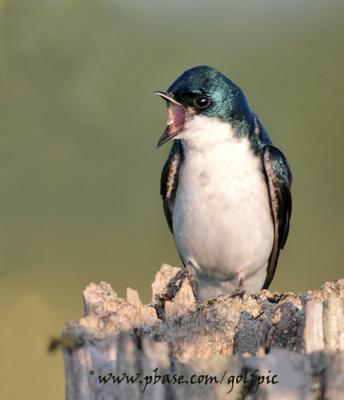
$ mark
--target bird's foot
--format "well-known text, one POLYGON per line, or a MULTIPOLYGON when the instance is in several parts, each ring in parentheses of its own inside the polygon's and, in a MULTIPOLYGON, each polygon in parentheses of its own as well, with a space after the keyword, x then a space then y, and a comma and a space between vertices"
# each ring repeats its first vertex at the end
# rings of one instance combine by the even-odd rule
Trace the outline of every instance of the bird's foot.
POLYGON ((244 275, 240 273, 239 276, 239 284, 237 289, 233 292, 230 295, 231 298, 238 297, 242 300, 243 300, 246 293, 244 287, 243 283, 244 281, 244 275))
POLYGON ((243 287, 238 287, 238 288, 228 296, 231 298, 237 297, 240 298, 242 300, 243 300, 246 293, 243 287))
POLYGON ((197 299, 197 294, 196 283, 193 269, 191 265, 187 264, 188 265, 183 268, 172 278, 171 278, 166 287, 166 291, 164 293, 160 294, 156 297, 155 308, 157 312, 159 319, 165 319, 165 303, 168 301, 172 301, 175 297, 181 288, 185 280, 188 280, 191 288, 193 292, 195 299, 197 299))

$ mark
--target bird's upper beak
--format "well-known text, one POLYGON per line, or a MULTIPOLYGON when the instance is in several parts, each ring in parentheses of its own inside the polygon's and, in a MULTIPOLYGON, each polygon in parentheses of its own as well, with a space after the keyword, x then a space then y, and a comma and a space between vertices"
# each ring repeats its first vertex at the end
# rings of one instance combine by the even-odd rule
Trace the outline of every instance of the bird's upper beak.
POLYGON ((182 104, 181 104, 168 94, 160 91, 153 92, 158 95, 167 101, 168 111, 168 117, 167 124, 166 128, 164 132, 161 136, 158 142, 157 147, 161 146, 163 144, 175 136, 181 131, 182 131, 184 127, 186 111, 182 104))

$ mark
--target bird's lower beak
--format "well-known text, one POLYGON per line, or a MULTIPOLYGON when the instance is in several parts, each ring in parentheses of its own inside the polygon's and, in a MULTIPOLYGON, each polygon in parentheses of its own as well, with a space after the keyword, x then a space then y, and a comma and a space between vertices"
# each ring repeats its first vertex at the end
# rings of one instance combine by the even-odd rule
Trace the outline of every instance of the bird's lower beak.
POLYGON ((185 117, 186 113, 185 108, 168 94, 163 92, 158 91, 154 92, 167 101, 168 111, 168 117, 166 129, 159 139, 157 146, 158 147, 166 142, 171 139, 183 130, 185 121, 185 117))

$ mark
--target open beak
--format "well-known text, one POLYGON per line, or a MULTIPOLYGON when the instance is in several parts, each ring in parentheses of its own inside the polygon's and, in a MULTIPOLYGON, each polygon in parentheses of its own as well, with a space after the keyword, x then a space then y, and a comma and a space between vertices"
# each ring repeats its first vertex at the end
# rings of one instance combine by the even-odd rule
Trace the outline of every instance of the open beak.
POLYGON ((166 129, 159 139, 157 146, 158 147, 166 142, 171 139, 183 130, 185 121, 185 115, 186 113, 185 108, 168 94, 160 91, 153 92, 158 95, 167 101, 168 111, 168 117, 166 129))

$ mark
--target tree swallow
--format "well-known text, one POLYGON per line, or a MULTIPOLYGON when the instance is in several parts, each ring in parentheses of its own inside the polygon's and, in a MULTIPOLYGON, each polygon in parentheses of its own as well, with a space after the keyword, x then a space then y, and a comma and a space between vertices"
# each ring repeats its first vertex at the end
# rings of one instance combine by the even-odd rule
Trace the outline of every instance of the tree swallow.
POLYGON ((280 250, 284 247, 287 239, 292 206, 290 187, 292 178, 288 163, 282 152, 274 146, 257 116, 250 108, 243 92, 236 84, 221 73, 208 66, 198 66, 184 72, 165 92, 155 92, 167 102, 168 116, 167 126, 158 143, 158 147, 173 138, 174 142, 162 171, 161 190, 165 215, 186 271, 191 270, 195 279, 197 296, 200 300, 212 298, 222 294, 232 294, 239 291, 251 294, 269 286, 273 278, 280 250))

